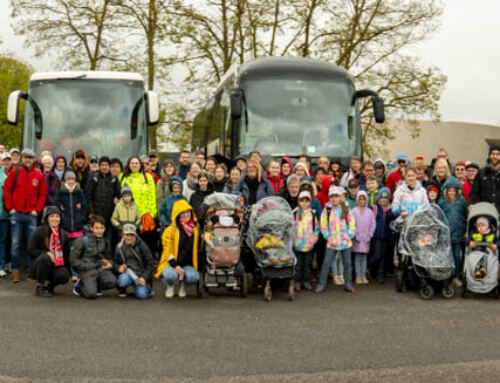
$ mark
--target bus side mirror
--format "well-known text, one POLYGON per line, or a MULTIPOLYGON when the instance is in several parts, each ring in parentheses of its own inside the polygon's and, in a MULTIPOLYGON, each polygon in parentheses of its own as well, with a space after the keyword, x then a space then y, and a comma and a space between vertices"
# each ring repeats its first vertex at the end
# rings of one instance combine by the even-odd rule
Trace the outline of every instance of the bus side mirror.
POLYGON ((157 124, 159 120, 159 97, 157 93, 153 91, 148 91, 147 94, 148 104, 147 102, 148 108, 148 123, 151 125, 157 124))
POLYGON ((230 96, 231 116, 233 120, 237 120, 241 118, 242 113, 243 97, 243 93, 241 89, 234 89, 230 96))
POLYGON ((383 100, 376 92, 369 90, 360 90, 355 92, 355 98, 371 97, 374 113, 376 123, 385 123, 385 117, 384 104, 383 100))
POLYGON ((9 124, 16 126, 18 123, 20 99, 22 98, 23 92, 22 92, 18 90, 10 93, 8 100, 7 115, 7 120, 9 124))

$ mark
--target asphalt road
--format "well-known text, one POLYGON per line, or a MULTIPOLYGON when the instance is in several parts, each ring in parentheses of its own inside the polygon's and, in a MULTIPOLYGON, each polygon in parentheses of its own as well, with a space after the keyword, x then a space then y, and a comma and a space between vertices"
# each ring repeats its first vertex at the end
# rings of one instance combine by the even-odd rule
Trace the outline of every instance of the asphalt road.
POLYGON ((57 295, 49 299, 34 297, 34 283, 25 282, 15 285, 6 280, 0 280, 0 382, 63 382, 214 381, 254 382, 273 381, 285 382, 370 381, 396 382, 401 381, 500 381, 500 301, 480 296, 464 300, 459 297, 448 301, 436 296, 432 301, 422 301, 415 293, 395 294, 392 284, 362 286, 354 296, 331 286, 321 297, 308 292, 300 293, 296 302, 288 302, 285 294, 274 294, 272 302, 264 302, 261 295, 252 295, 246 299, 220 292, 201 301, 193 296, 183 299, 165 300, 160 283, 156 287, 156 296, 148 301, 138 301, 132 298, 119 299, 113 291, 93 302, 71 295, 70 286, 58 287, 57 295))

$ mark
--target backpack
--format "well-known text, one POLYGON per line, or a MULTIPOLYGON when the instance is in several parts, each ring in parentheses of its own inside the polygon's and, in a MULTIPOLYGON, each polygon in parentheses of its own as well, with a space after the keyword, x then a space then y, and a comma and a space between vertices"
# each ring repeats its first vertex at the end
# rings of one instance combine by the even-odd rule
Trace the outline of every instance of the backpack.
POLYGON ((18 178, 20 173, 20 167, 19 165, 16 169, 15 177, 13 182, 12 189, 12 194, 15 190, 15 186, 16 188, 18 178))
MULTIPOLYGON (((316 226, 316 217, 314 211, 315 210, 311 210, 312 215, 313 219, 312 228, 314 233, 316 226)), ((298 215, 298 207, 294 212, 294 220, 296 220, 298 215)), ((329 219, 329 214, 328 217, 329 219)))

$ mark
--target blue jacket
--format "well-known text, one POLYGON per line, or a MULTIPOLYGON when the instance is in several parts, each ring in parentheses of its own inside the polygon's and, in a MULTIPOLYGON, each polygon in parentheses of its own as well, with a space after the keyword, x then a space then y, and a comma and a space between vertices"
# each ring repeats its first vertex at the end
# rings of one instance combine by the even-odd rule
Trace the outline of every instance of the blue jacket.
MULTIPOLYGON (((257 190, 256 200, 258 201, 266 197, 275 196, 271 185, 269 181, 266 177, 261 177, 261 181, 258 185, 257 190)), ((234 192, 239 193, 244 197, 245 201, 245 206, 248 206, 248 202, 250 195, 250 190, 246 181, 246 174, 244 173, 241 179, 236 186, 234 192)))
POLYGON ((183 182, 182 178, 178 176, 173 176, 169 182, 169 186, 170 193, 165 197, 161 203, 159 210, 159 219, 162 226, 168 226, 172 223, 171 218, 173 206, 178 200, 187 200, 182 193, 183 192, 182 188, 183 182), (181 190, 179 194, 175 195, 172 192, 172 186, 174 181, 180 184, 181 190))
POLYGON ((390 223, 397 218, 397 213, 396 215, 389 205, 388 209, 385 211, 378 203, 373 206, 376 222, 376 229, 374 234, 373 239, 377 239, 393 241, 395 238, 395 234, 390 227, 390 223))
MULTIPOLYGON (((438 205, 443 211, 448 221, 448 225, 450 229, 451 241, 463 241, 466 231, 466 223, 468 212, 467 207, 467 203, 464 197, 460 194, 459 198, 452 202, 448 202, 443 195, 438 201, 438 205)), ((462 190, 460 182, 454 177, 449 177, 443 185, 443 192, 444 194, 448 188, 455 188, 458 190, 462 190)))
POLYGON ((61 221, 61 226, 65 231, 69 232, 82 231, 86 222, 87 212, 87 202, 84 194, 80 188, 79 184, 77 184, 72 194, 68 191, 64 183, 62 183, 61 188, 56 193, 54 200, 54 205, 61 209, 62 214, 61 221), (81 205, 80 209, 77 208, 77 204, 81 205))

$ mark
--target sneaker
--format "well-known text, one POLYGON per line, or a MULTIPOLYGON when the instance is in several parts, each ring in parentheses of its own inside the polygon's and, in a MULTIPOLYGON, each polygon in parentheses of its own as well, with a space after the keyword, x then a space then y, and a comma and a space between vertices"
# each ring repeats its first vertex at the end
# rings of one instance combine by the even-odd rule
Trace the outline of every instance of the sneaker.
POLYGON ((307 282, 308 283, 304 283, 304 287, 306 291, 310 291, 312 290, 312 286, 311 284, 307 282))
POLYGON ((356 291, 353 287, 349 285, 345 285, 344 287, 344 291, 347 292, 349 292, 353 294, 357 292, 356 291))
POLYGON ((42 285, 38 285, 36 288, 36 296, 43 297, 52 297, 52 294, 47 287, 42 285))
POLYGON ((78 281, 78 277, 77 275, 73 275, 71 278, 71 283, 76 283, 78 281))
POLYGON ((75 284, 72 290, 73 294, 76 296, 80 296, 81 290, 81 282, 78 280, 75 284))
POLYGON ((19 273, 17 269, 13 269, 15 270, 12 270, 12 274, 11 279, 12 277, 12 282, 16 283, 20 282, 20 277, 19 273))
POLYGON ((332 282, 334 286, 338 286, 339 284, 339 277, 338 275, 334 275, 333 277, 333 281, 332 282))
POLYGON ((301 291, 301 283, 299 282, 295 282, 294 287, 295 291, 297 291, 297 292, 301 291))
POLYGON ((6 271, 2 270, 0 270, 0 278, 3 278, 7 276, 7 275, 6 271))
POLYGON ((355 280, 355 284, 359 285, 363 284, 363 282, 362 277, 358 276, 356 276, 355 280))
POLYGON ((184 282, 180 282, 179 284, 179 288, 178 293, 179 298, 184 298, 186 297, 185 284, 184 282))
POLYGON ((319 284, 316 286, 315 293, 318 294, 319 294, 325 291, 326 288, 325 285, 321 284, 319 284))
POLYGON ((103 295, 103 294, 99 289, 96 294, 97 297, 102 297, 103 295))
POLYGON ((339 276, 339 285, 341 286, 345 284, 344 277, 343 275, 339 275, 338 278, 339 276))
POLYGON ((174 297, 174 285, 168 285, 168 283, 166 289, 165 294, 165 298, 169 299, 174 297))
POLYGON ((362 279, 363 284, 369 284, 369 282, 366 276, 363 276, 362 279))
POLYGON ((118 289, 118 297, 122 298, 126 298, 127 297, 127 293, 126 289, 118 289))
POLYGON ((453 285, 457 288, 463 287, 462 286, 462 282, 459 282, 461 281, 457 278, 453 278, 452 281, 453 285))

